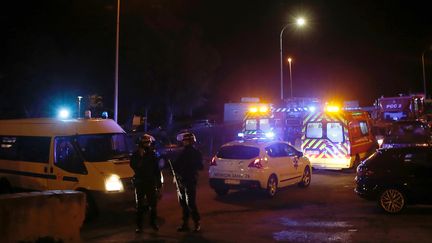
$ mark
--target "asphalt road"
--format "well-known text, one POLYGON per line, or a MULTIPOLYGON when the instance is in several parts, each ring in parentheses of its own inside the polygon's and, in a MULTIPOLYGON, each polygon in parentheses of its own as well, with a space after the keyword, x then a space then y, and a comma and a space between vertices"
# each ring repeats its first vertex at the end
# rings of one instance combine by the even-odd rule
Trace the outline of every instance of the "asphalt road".
MULTIPOLYGON (((255 191, 232 191, 226 196, 218 198, 208 185, 207 171, 201 172, 197 199, 202 218, 202 233, 182 233, 176 232, 176 228, 181 222, 181 210, 177 202, 175 190, 170 176, 165 172, 165 186, 163 196, 158 207, 158 219, 160 226, 160 231, 155 233, 148 227, 140 234, 134 234, 134 209, 132 205, 118 205, 110 211, 103 214, 93 222, 85 223, 81 231, 82 242, 279 242, 432 242, 432 206, 409 206, 401 215, 387 215, 378 209, 375 202, 371 202, 360 198, 353 192, 354 186, 354 172, 320 171, 314 170, 310 187, 305 189, 295 186, 284 189, 273 199, 266 198, 262 193, 255 191)), ((146 220, 145 226, 149 225, 146 220)))

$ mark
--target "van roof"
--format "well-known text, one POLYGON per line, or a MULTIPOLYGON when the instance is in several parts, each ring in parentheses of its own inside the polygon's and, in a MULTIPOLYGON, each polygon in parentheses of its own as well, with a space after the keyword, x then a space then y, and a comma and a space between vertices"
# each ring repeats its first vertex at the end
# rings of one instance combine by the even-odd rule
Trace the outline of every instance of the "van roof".
POLYGON ((31 118, 29 119, 20 119, 0 120, 0 135, 29 136, 64 136, 82 134, 91 134, 114 133, 124 133, 124 130, 114 121, 110 119, 67 119, 45 118, 31 118))

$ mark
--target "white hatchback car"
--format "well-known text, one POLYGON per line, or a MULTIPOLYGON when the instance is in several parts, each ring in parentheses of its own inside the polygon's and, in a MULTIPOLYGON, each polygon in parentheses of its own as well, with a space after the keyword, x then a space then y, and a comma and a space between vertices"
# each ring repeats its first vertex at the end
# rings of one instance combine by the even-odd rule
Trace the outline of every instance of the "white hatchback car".
POLYGON ((243 140, 230 142, 222 146, 212 160, 209 169, 209 181, 210 185, 219 196, 227 194, 230 189, 240 189, 245 188, 264 189, 269 196, 273 197, 279 188, 296 184, 302 187, 306 187, 310 185, 312 172, 309 160, 300 152, 286 142, 282 141, 243 140))

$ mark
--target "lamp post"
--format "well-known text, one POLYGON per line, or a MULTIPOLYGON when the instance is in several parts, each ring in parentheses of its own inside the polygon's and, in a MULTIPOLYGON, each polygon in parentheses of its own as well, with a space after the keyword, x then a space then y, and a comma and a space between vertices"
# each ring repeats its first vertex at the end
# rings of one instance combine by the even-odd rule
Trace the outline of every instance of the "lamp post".
POLYGON ((425 69, 424 56, 426 51, 425 49, 422 53, 421 57, 422 65, 422 70, 423 82, 424 96, 425 100, 427 98, 426 83, 425 73, 425 69))
POLYGON ((117 8, 116 27, 116 48, 115 67, 115 81, 114 100, 114 119, 116 123, 118 120, 118 74, 119 54, 119 31, 120 11, 120 0, 117 0, 117 8))
POLYGON ((77 96, 78 100, 78 116, 76 117, 81 118, 81 99, 84 97, 80 96, 77 96))
MULTIPOLYGON (((280 87, 281 85, 280 90, 281 100, 285 99, 284 98, 283 83, 283 34, 284 30, 292 23, 287 23, 282 29, 280 33, 280 87)), ((306 23, 305 19, 301 17, 300 17, 296 19, 296 25, 299 27, 301 27, 305 25, 306 23)))
POLYGON ((293 90, 292 75, 292 69, 291 62, 292 64, 292 59, 290 56, 288 59, 289 69, 290 85, 290 98, 293 98, 293 90))

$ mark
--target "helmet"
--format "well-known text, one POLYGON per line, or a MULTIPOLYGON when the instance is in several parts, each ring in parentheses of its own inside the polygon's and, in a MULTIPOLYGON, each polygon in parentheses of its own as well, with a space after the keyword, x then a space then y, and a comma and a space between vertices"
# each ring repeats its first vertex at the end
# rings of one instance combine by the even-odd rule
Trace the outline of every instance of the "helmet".
POLYGON ((185 132, 187 133, 183 133, 182 139, 183 143, 185 141, 191 142, 189 143, 194 143, 196 142, 196 138, 194 134, 190 132, 185 132))
POLYGON ((154 137, 148 134, 144 134, 140 139, 139 144, 140 147, 149 147, 151 143, 153 143, 155 141, 154 137))

